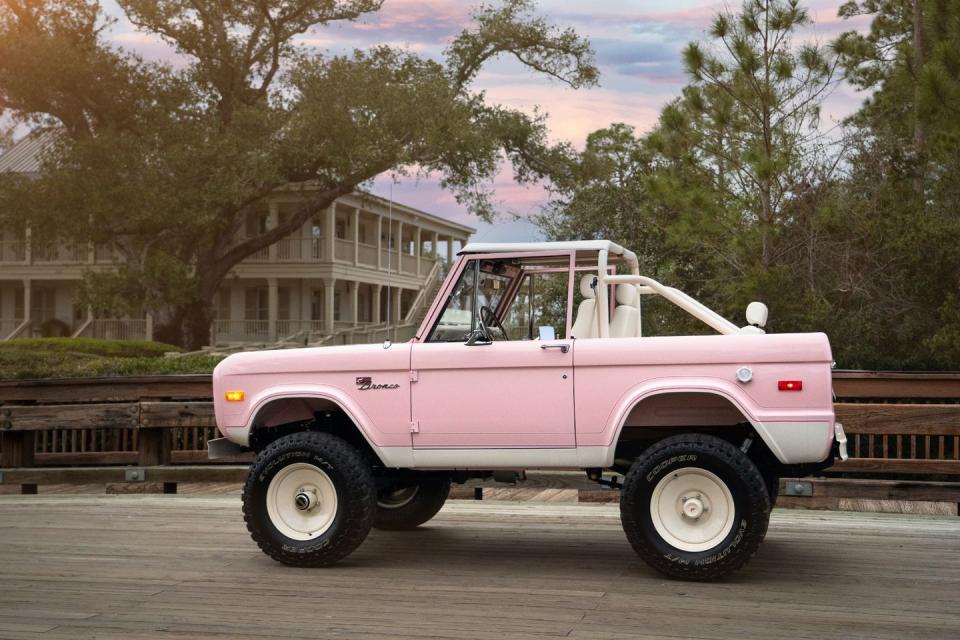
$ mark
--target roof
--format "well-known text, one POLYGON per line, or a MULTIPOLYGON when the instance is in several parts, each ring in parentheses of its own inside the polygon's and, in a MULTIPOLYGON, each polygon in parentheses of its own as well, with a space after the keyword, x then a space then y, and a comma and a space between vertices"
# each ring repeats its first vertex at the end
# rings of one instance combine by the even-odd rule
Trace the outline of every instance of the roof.
POLYGON ((57 133, 54 129, 45 128, 33 131, 14 144, 8 151, 0 155, 0 173, 17 173, 31 175, 35 175, 40 172, 41 156, 44 150, 55 141, 57 133))
MULTIPOLYGON (((401 204, 394 200, 392 203, 394 210, 403 211, 411 215, 423 217, 425 219, 434 221, 443 225, 456 228, 472 235, 477 232, 476 228, 452 221, 446 218, 417 209, 408 205, 401 204)), ((357 189, 352 195, 359 198, 378 202, 381 206, 389 208, 391 204, 390 200, 361 189, 357 189)))

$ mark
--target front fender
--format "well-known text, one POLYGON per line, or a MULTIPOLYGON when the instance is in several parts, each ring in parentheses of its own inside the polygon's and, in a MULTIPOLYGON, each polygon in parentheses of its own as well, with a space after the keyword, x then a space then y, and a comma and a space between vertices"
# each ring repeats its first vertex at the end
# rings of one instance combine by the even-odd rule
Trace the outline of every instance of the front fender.
POLYGON ((228 428, 230 439, 244 446, 249 446, 249 434, 262 410, 273 402, 287 398, 294 399, 298 398, 327 400, 338 406, 352 420, 368 443, 376 450, 376 428, 372 420, 354 400, 342 390, 328 385, 281 385, 265 389, 257 393, 251 400, 241 422, 242 426, 228 428))

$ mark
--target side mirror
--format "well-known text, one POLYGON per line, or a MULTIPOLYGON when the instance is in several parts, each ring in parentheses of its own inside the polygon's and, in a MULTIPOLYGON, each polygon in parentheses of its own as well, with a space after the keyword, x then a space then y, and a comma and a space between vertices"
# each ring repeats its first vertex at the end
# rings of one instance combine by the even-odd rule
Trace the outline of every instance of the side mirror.
POLYGON ((768 320, 768 308, 763 302, 754 301, 749 304, 746 309, 746 320, 749 325, 763 328, 768 320))
POLYGON ((484 346, 492 344, 492 340, 486 335, 482 329, 478 328, 470 332, 466 341, 466 346, 484 346))

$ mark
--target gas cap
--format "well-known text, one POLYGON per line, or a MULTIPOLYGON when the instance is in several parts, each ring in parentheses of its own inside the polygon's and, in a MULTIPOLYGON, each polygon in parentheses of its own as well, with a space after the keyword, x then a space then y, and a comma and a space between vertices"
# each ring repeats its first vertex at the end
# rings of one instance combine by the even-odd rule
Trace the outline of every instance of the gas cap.
POLYGON ((752 379, 752 370, 748 367, 740 367, 736 372, 736 377, 739 382, 744 383, 749 383, 752 379))

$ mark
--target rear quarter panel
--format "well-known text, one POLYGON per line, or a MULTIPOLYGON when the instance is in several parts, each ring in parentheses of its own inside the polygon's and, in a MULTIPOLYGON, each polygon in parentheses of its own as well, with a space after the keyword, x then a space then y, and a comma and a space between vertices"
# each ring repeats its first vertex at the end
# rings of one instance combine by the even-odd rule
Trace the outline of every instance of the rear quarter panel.
MULTIPOLYGON (((631 409, 641 400, 658 394, 674 392, 704 392, 716 394, 729 400, 740 409, 766 440, 784 438, 776 433, 779 425, 792 425, 790 435, 810 424, 810 431, 796 439, 805 440, 808 449, 792 457, 826 457, 831 442, 823 433, 828 430, 832 439, 833 414, 831 376, 832 357, 827 337, 822 334, 780 334, 775 335, 731 335, 578 340, 574 348, 576 432, 578 446, 614 446, 631 409), (803 380, 803 391, 782 393, 777 386, 778 380, 803 380), (742 367, 750 367, 754 377, 749 383, 739 383, 735 372, 742 367)), ((684 416, 683 407, 673 407, 670 424, 694 426, 701 423, 697 407, 689 407, 689 416, 684 416)), ((792 453, 774 441, 772 448, 785 463, 792 453)))

